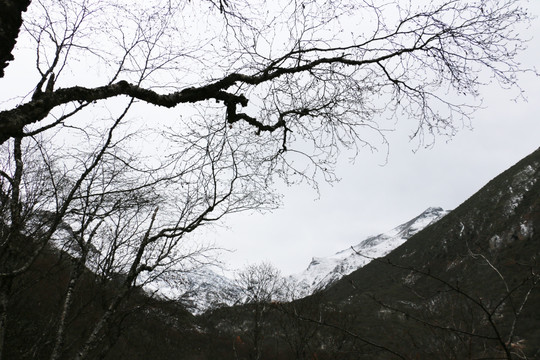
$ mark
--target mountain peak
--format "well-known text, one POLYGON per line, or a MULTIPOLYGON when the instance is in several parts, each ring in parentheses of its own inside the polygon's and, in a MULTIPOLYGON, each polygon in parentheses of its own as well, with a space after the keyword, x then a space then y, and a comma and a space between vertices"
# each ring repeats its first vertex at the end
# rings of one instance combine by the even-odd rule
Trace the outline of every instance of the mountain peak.
POLYGON ((436 213, 441 213, 445 211, 442 207, 429 207, 420 215, 436 213))

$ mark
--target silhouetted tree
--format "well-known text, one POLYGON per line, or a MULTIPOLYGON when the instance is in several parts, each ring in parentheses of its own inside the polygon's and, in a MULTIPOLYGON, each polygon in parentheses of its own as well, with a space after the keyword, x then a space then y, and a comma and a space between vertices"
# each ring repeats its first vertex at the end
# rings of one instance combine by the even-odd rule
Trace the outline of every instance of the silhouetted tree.
POLYGON ((252 315, 247 322, 247 328, 244 330, 252 345, 253 350, 250 355, 250 359, 261 359, 266 332, 267 318, 272 308, 272 302, 283 297, 285 289, 285 283, 278 270, 269 263, 262 263, 255 265, 251 265, 237 273, 235 283, 240 292, 241 297, 237 302, 247 305, 246 307, 252 315))

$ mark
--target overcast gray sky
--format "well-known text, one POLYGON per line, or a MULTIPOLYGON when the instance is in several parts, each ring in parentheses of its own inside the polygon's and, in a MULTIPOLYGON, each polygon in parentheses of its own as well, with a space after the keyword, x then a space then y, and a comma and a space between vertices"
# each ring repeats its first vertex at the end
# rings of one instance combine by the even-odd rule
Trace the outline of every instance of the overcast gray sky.
MULTIPOLYGON (((529 101, 513 101, 516 93, 501 90, 496 84, 483 88, 484 109, 474 115, 473 130, 463 129, 450 141, 445 138, 438 138, 432 147, 417 149, 416 143, 408 143, 408 130, 402 128, 407 118, 397 124, 398 130, 387 135, 390 145, 388 159, 385 146, 373 154, 367 150, 361 153, 352 165, 343 157, 336 174, 343 180, 332 187, 321 183, 320 196, 308 186, 283 187, 284 199, 283 207, 271 213, 231 215, 226 221, 227 228, 218 228, 210 234, 203 234, 201 238, 215 241, 216 245, 236 251, 223 253, 223 260, 233 269, 252 263, 270 261, 285 274, 298 272, 307 267, 312 257, 329 256, 362 240, 367 236, 384 232, 412 218, 431 206, 453 209, 481 188, 485 183, 540 146, 540 79, 530 74, 521 76, 521 85, 529 101)), ((520 57, 525 67, 540 66, 540 36, 530 41, 528 50, 520 57)), ((537 18, 522 38, 530 38, 540 33, 540 22, 537 18)), ((1 90, 13 92, 26 76, 30 76, 26 71, 19 71, 13 86, 1 90)), ((532 0, 528 5, 534 16, 540 16, 540 1, 532 0)), ((13 72, 16 66, 25 69, 29 66, 22 57, 7 69, 13 72)))
MULTIPOLYGON (((529 101, 512 101, 516 94, 502 90, 496 84, 483 88, 484 108, 474 115, 473 130, 463 129, 450 141, 439 137, 432 148, 418 150, 415 154, 416 144, 408 142, 407 131, 398 130, 389 135, 390 149, 387 163, 383 166, 387 155, 384 148, 374 154, 368 151, 361 153, 353 165, 344 160, 336 172, 342 181, 332 187, 322 184, 318 201, 316 192, 306 186, 284 187, 284 206, 272 213, 232 215, 227 221, 228 229, 218 229, 211 235, 219 245, 236 251, 223 254, 223 259, 233 268, 262 261, 270 261, 285 274, 298 272, 307 267, 312 257, 327 256, 357 243, 367 236, 384 232, 414 217, 430 206, 439 206, 449 210, 455 208, 500 173, 540 146, 540 79, 530 74, 522 76, 521 85, 529 101)), ((529 49, 520 57, 525 66, 540 68, 540 36, 529 42, 529 49)), ((540 21, 536 18, 532 27, 523 36, 527 38, 540 33, 540 21)), ((530 10, 536 16, 540 16, 540 0, 530 2, 530 10)))

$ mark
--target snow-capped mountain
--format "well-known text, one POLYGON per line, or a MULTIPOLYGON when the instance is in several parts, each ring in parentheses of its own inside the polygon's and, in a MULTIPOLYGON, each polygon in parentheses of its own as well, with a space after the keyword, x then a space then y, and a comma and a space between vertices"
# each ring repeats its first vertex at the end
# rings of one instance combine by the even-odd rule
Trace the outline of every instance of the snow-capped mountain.
POLYGON ((439 207, 430 207, 422 213, 408 222, 404 223, 385 233, 369 237, 359 243, 328 257, 317 258, 313 258, 307 269, 300 273, 291 275, 288 280, 296 286, 298 292, 297 296, 303 297, 323 288, 367 264, 374 258, 382 257, 401 245, 408 239, 421 230, 431 224, 437 221, 449 212, 439 207))
MULTIPOLYGON (((408 239, 427 226, 437 221, 449 212, 439 207, 430 207, 419 215, 407 222, 398 226, 387 232, 374 236, 369 237, 359 243, 328 257, 314 258, 306 270, 298 274, 290 275, 285 279, 294 294, 289 292, 287 296, 292 295, 296 298, 304 297, 324 288, 368 263, 374 258, 382 257, 401 245, 408 239)), ((166 293, 169 298, 180 298, 189 306, 192 312, 199 313, 216 306, 234 304, 239 298, 240 291, 229 277, 219 274, 211 269, 205 269, 199 272, 188 274, 179 290, 177 283, 175 289, 170 289, 164 284, 159 285, 160 293, 166 293)))

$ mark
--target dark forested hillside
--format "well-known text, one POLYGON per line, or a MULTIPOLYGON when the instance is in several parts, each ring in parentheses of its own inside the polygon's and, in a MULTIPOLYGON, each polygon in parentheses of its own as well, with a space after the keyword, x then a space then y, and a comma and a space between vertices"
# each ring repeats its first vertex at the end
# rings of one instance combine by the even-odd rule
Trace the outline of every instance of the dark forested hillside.
MULTIPOLYGON (((375 260, 321 292, 294 302, 255 302, 242 306, 217 308, 199 316, 192 316, 179 304, 151 299, 142 291, 133 293, 115 318, 102 343, 93 356, 97 359, 432 359, 534 359, 540 357, 540 292, 538 288, 540 268, 540 149, 488 183, 476 194, 436 223, 420 232, 386 257, 375 260)), ((43 253, 30 272, 13 284, 13 297, 5 351, 6 359, 45 359, 49 357, 71 263, 69 255, 51 250, 43 253)), ((88 331, 86 324, 102 314, 109 298, 116 292, 114 281, 103 281, 87 271, 76 292, 76 305, 68 320, 67 350, 61 356, 66 359, 72 358, 80 340, 88 331)))
MULTIPOLYGON (((13 284, 13 293, 8 320, 8 331, 6 335, 5 359, 49 359, 55 339, 57 327, 72 264, 70 256, 55 250, 47 250, 41 255, 28 273, 13 284)), ((151 299, 143 291, 133 293, 113 319, 113 325, 106 333, 101 346, 91 357, 98 359, 171 359, 171 354, 180 351, 192 352, 203 345, 196 340, 200 337, 193 327, 193 317, 179 304, 151 299)), ((102 315, 111 299, 118 291, 118 285, 113 281, 104 281, 87 270, 75 292, 74 309, 69 313, 66 339, 67 349, 62 355, 61 359, 72 359, 91 329, 96 319, 102 315)))
POLYGON ((540 316, 536 309, 540 308, 539 276, 540 232, 540 152, 538 150, 493 180, 477 193, 441 220, 418 234, 388 256, 372 263, 344 279, 326 291, 326 298, 348 314, 355 314, 361 320, 355 324, 354 330, 366 337, 383 343, 387 348, 395 350, 407 358, 538 358, 540 354, 540 316))

